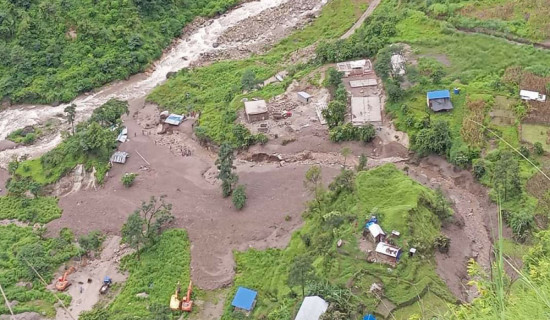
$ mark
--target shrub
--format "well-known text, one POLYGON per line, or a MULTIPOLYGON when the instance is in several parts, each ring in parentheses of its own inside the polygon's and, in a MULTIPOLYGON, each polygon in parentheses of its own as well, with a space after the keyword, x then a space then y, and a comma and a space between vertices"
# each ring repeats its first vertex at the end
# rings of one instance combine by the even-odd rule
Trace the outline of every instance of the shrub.
POLYGON ((525 240, 528 234, 535 226, 535 222, 533 214, 525 210, 519 211, 504 211, 504 217, 513 231, 514 235, 518 240, 523 241, 525 240))
POLYGON ((71 229, 67 228, 62 228, 59 233, 59 237, 68 243, 72 243, 75 238, 75 236, 71 229))
POLYGON ((126 173, 121 177, 121 181, 123 185, 127 188, 131 187, 133 184, 138 174, 134 173, 126 173))
POLYGON ((478 180, 482 178, 485 174, 486 173, 486 169, 484 160, 480 159, 476 161, 475 161, 473 165, 473 173, 474 177, 478 180))
POLYGON ((238 185, 235 189, 232 194, 232 201, 234 205, 237 210, 241 210, 246 205, 247 197, 246 193, 245 186, 241 185, 238 185))
POLYGON ((366 126, 360 127, 356 127, 349 123, 336 127, 330 130, 329 134, 331 141, 335 142, 350 141, 363 141, 365 144, 373 140, 376 134, 374 127, 370 124, 366 126))
POLYGON ((86 235, 80 236, 78 240, 79 243, 81 248, 85 250, 86 252, 95 251, 99 250, 105 238, 105 236, 99 231, 91 231, 86 235))
POLYGON ((268 138, 265 134, 261 133, 260 133, 255 136, 255 141, 261 145, 263 145, 267 144, 268 140, 268 138))
POLYGON ((528 148, 526 146, 522 145, 519 149, 519 151, 524 157, 528 158, 530 156, 530 152, 528 148))
POLYGON ((534 145, 534 153, 539 156, 544 154, 544 150, 541 142, 536 142, 534 145))
POLYGON ((326 119, 328 127, 331 129, 338 126, 342 125, 344 123, 347 106, 343 103, 339 101, 331 101, 326 109, 322 110, 322 116, 326 119))
POLYGON ((452 144, 451 134, 449 129, 449 125, 446 121, 440 120, 436 120, 433 126, 423 129, 414 137, 412 145, 414 150, 415 150, 422 156, 432 153, 442 155, 446 155, 452 144))

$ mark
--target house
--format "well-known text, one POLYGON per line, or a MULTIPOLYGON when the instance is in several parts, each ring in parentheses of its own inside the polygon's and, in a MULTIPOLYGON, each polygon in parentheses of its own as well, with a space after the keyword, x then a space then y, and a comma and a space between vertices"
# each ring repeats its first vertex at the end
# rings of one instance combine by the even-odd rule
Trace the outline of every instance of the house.
POLYGON ((250 313, 254 307, 256 302, 257 292, 253 290, 243 287, 238 287, 237 291, 231 305, 238 311, 242 311, 246 313, 250 313))
POLYGON ((545 102, 546 100, 546 95, 542 94, 538 92, 531 91, 525 90, 520 90, 520 96, 522 100, 530 101, 534 101, 545 102))
POLYGON ((294 320, 318 320, 322 314, 326 312, 329 304, 323 299, 318 296, 309 296, 304 299, 300 308, 294 320))
POLYGON ((337 67, 338 71, 343 73, 345 78, 346 77, 358 75, 363 75, 372 72, 372 64, 370 60, 366 59, 362 60, 351 61, 338 63, 337 62, 337 67))
POLYGON ((400 258, 402 252, 400 248, 397 247, 384 242, 379 242, 377 245, 375 250, 377 261, 387 263, 395 267, 400 258))
POLYGON ((183 115, 171 114, 164 120, 164 123, 171 124, 169 125, 179 126, 183 121, 185 117, 183 115))
POLYGON ((245 104, 245 112, 248 122, 251 122, 267 120, 269 118, 268 113, 267 105, 265 100, 258 100, 256 101, 246 101, 245 104))
POLYGON ((384 231, 382 229, 379 224, 375 223, 369 223, 371 224, 367 224, 368 234, 369 239, 375 243, 381 242, 385 240, 386 235, 384 231))
POLYGON ((371 96, 367 97, 351 97, 351 109, 352 117, 351 121, 353 126, 362 126, 367 124, 380 125, 382 124, 381 103, 379 96, 371 96))
POLYGON ((452 110, 453 108, 450 98, 450 90, 439 90, 437 91, 429 91, 427 94, 427 104, 429 108, 436 112, 452 110))
POLYGON ((110 161, 112 163, 119 163, 124 164, 129 156, 130 155, 126 152, 118 151, 111 156, 110 161))
POLYGON ((298 101, 299 101, 306 104, 309 103, 312 97, 311 95, 305 92, 299 92, 297 93, 298 101))
POLYGON ((124 127, 121 131, 117 138, 117 141, 123 143, 127 141, 128 135, 128 131, 127 127, 124 127))

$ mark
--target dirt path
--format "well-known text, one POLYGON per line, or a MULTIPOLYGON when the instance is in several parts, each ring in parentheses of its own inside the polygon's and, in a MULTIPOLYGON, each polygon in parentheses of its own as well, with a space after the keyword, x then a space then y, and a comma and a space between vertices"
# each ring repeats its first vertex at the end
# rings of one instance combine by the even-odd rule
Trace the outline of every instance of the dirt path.
POLYGON ((445 235, 451 239, 451 246, 448 254, 436 253, 437 272, 457 297, 464 301, 471 301, 475 296, 476 292, 467 285, 468 278, 466 270, 467 261, 472 257, 487 271, 490 267, 492 252, 492 244, 496 234, 498 211, 496 205, 488 198, 487 190, 476 181, 469 171, 459 169, 448 163, 445 159, 433 155, 422 160, 418 165, 408 164, 410 176, 417 181, 433 189, 440 188, 453 203, 456 222, 445 226, 442 231, 445 235))
MULTIPOLYGON (((91 261, 87 264, 83 266, 76 266, 77 271, 68 276, 72 284, 65 292, 73 298, 68 308, 73 317, 77 318, 81 312, 91 310, 95 304, 99 301, 100 297, 99 289, 101 288, 103 278, 107 276, 111 277, 113 283, 120 283, 126 281, 128 275, 122 273, 118 270, 120 258, 131 251, 125 249, 121 251, 120 242, 121 238, 118 236, 109 236, 104 243, 104 248, 99 258, 91 261)), ((64 309, 58 309, 56 320, 72 320, 72 318, 68 315, 64 309)))
POLYGON ((379 4, 380 4, 381 0, 372 0, 372 1, 367 9, 355 24, 343 35, 342 35, 340 39, 346 39, 350 37, 364 22, 374 11, 379 4))

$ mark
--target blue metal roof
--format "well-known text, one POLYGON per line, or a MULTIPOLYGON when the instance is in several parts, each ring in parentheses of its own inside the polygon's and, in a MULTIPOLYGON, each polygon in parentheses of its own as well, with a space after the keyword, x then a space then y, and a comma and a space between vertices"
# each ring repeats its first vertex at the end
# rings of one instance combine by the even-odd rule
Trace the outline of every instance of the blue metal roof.
POLYGON ((440 90, 436 91, 429 91, 427 94, 428 99, 432 100, 433 99, 437 99, 450 98, 450 91, 448 90, 440 90))
POLYGON ((241 287, 239 287, 234 298, 232 302, 232 306, 249 311, 252 309, 255 300, 257 295, 257 292, 247 288, 241 287))

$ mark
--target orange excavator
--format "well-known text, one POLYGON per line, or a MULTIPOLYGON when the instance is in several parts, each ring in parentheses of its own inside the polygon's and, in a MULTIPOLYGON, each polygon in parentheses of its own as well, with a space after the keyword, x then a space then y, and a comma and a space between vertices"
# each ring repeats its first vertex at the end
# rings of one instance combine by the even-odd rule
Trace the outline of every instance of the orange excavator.
POLYGON ((76 269, 72 266, 66 270, 62 277, 59 277, 55 285, 55 288, 59 291, 65 291, 71 284, 68 280, 68 275, 76 271, 76 269))
POLYGON ((180 301, 180 299, 181 287, 179 281, 174 295, 171 296, 170 304, 170 308, 175 311, 179 311, 192 312, 193 300, 191 300, 192 286, 192 281, 190 281, 188 286, 187 295, 182 297, 180 301))

